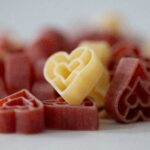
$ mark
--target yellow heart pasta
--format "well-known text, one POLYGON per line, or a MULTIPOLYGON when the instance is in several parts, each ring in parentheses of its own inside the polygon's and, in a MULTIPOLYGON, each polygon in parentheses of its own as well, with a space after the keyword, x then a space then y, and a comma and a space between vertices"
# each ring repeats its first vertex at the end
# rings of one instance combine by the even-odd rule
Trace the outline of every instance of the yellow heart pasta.
MULTIPOLYGON (((104 104, 104 98, 106 93, 109 86, 109 73, 105 67, 103 65, 103 68, 101 70, 102 74, 97 84, 93 89, 92 92, 88 95, 94 99, 98 107, 102 107, 104 104)), ((108 43, 104 41, 84 41, 82 42, 81 42, 79 46, 86 46, 92 49, 95 53, 101 62, 105 65, 107 65, 110 60, 111 56, 111 51, 110 47, 108 43)))
POLYGON ((97 107, 103 107, 104 105, 104 98, 109 86, 109 82, 110 82, 109 78, 109 74, 106 68, 104 67, 103 66, 102 73, 102 74, 97 84, 93 89, 91 93, 88 95, 93 98, 96 103, 97 107))
POLYGON ((108 64, 108 63, 110 60, 112 54, 111 49, 108 43, 104 41, 84 41, 80 43, 79 46, 79 47, 81 46, 85 46, 91 48, 95 53, 99 59, 104 65, 108 64))
POLYGON ((91 92, 96 85, 103 74, 103 68, 104 68, 102 64, 92 49, 85 47, 81 47, 76 49, 69 55, 65 52, 58 52, 49 57, 44 67, 44 76, 45 78, 56 90, 65 100, 67 102, 72 105, 80 105, 83 101, 91 92))

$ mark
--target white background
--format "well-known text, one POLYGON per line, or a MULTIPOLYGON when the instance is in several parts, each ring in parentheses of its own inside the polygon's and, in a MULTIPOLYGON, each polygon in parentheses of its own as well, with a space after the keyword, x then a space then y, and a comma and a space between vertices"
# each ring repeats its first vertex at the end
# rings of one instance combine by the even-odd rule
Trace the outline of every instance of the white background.
POLYGON ((107 12, 113 10, 117 11, 123 15, 127 21, 133 28, 138 30, 141 33, 150 33, 150 1, 148 0, 0 0, 0 26, 3 27, 7 26, 17 31, 21 36, 29 38, 32 35, 40 28, 48 24, 53 25, 64 27, 72 25, 77 20, 89 20, 94 17, 99 16, 103 16, 107 12))
MULTIPOLYGON (((115 10, 119 12, 126 18, 127 22, 131 25, 133 29, 137 31, 143 35, 149 36, 150 32, 150 0, 74 0, 23 0, 0 0, 0 28, 8 27, 15 30, 24 38, 28 39, 36 33, 39 28, 48 24, 52 25, 56 25, 65 28, 71 26, 77 20, 89 20, 97 15, 102 16, 108 11, 115 10)), ((101 126, 99 131, 91 132, 48 131, 41 134, 33 135, 20 135, 16 134, 0 135, 0 150, 51 150, 95 150, 150 150, 150 123, 140 123, 128 125, 117 124, 112 122, 102 121, 101 120, 100 125, 101 126)))

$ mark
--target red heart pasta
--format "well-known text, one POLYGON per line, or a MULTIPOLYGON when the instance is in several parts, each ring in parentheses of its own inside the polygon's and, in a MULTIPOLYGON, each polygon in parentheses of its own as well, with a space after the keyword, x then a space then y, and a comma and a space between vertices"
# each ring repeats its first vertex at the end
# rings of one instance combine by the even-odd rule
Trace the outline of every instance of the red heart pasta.
POLYGON ((45 81, 38 81, 34 83, 32 87, 32 90, 31 90, 34 95, 40 100, 45 100, 52 99, 58 97, 57 93, 56 92, 52 86, 48 83, 45 81))
POLYGON ((7 94, 7 93, 4 86, 3 80, 2 80, 0 76, 0 98, 2 98, 8 95, 7 94))
POLYGON ((41 102, 28 91, 26 90, 22 90, 20 91, 15 93, 5 98, 1 99, 0 100, 0 133, 10 133, 14 132, 25 133, 36 133, 41 132, 44 128, 44 108, 42 102, 41 102))
POLYGON ((150 58, 142 58, 142 60, 145 66, 148 73, 150 74, 150 58))
POLYGON ((140 61, 139 59, 135 58, 122 58, 119 63, 118 65, 111 84, 106 96, 105 103, 105 107, 107 112, 111 117, 120 122, 129 123, 134 122, 140 120, 150 120, 150 80, 148 75, 146 71, 145 70, 144 66, 140 61))
MULTIPOLYGON (((3 61, 0 60, 0 77, 3 77, 4 71, 4 66, 3 61)), ((1 59, 1 58, 0 57, 0 59, 1 59)))
POLYGON ((20 90, 24 88, 26 89, 30 89, 31 83, 31 66, 28 59, 24 53, 19 53, 15 54, 12 54, 10 55, 6 58, 4 63, 5 67, 5 79, 7 88, 9 93, 11 94, 20 90))
POLYGON ((52 29, 48 28, 46 29, 36 38, 34 42, 25 49, 26 52, 31 61, 34 63, 42 59, 45 59, 54 53, 61 50, 65 50, 66 48, 66 39, 63 33, 62 33, 56 29, 52 29))
POLYGON ((139 58, 141 55, 140 51, 138 47, 134 42, 130 41, 121 41, 123 42, 119 42, 114 45, 112 49, 112 58, 108 66, 108 70, 109 69, 112 76, 113 76, 114 73, 118 64, 119 60, 123 57, 135 57, 139 58))
POLYGON ((124 56, 129 57, 137 57, 141 56, 140 50, 139 49, 137 45, 137 44, 132 41, 121 41, 123 42, 119 42, 113 46, 113 58, 118 59, 116 58, 126 57, 124 56))
POLYGON ((89 29, 89 26, 88 29, 85 29, 85 26, 84 29, 80 29, 74 32, 77 34, 71 38, 70 43, 70 49, 72 49, 76 48, 79 44, 80 43, 83 41, 87 40, 94 41, 105 41, 109 43, 110 45, 114 45, 116 43, 120 40, 120 37, 107 32, 102 32, 97 30, 89 29))
POLYGON ((94 130, 98 129, 99 124, 98 113, 95 103, 89 99, 85 99, 85 101, 79 106, 71 106, 64 101, 60 96, 59 98, 52 100, 48 100, 44 102, 45 106, 45 113, 46 127, 49 129, 55 129, 74 130, 94 130))
POLYGON ((39 60, 33 64, 33 68, 34 76, 33 80, 36 81, 42 81, 40 80, 45 81, 43 74, 43 71, 44 65, 46 61, 45 59, 40 59, 42 60, 39 60))

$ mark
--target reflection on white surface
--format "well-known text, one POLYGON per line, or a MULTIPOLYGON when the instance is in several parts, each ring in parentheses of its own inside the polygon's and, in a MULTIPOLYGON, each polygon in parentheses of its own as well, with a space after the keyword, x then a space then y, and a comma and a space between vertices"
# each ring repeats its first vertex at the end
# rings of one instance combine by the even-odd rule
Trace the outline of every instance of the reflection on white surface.
POLYGON ((52 131, 45 131, 45 133, 30 135, 8 134, 9 135, 3 134, 0 135, 0 147, 6 150, 51 150, 49 149, 58 150, 85 150, 83 149, 90 150, 143 150, 149 150, 150 146, 150 122, 143 123, 143 122, 132 124, 127 125, 115 123, 115 122, 107 120, 101 120, 100 127, 101 128, 97 131, 60 131, 56 130, 52 131))

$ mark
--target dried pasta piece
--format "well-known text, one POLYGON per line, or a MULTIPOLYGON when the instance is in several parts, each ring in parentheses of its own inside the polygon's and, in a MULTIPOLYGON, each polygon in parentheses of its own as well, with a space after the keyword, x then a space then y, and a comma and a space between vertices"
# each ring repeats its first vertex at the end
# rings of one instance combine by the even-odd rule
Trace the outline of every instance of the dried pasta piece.
POLYGON ((45 106, 45 115, 46 127, 49 129, 69 130, 97 130, 99 126, 98 112, 96 106, 94 102, 88 98, 85 99, 83 103, 79 106, 71 106, 66 103, 60 96, 59 98, 55 99, 48 100, 44 102, 45 106))
POLYGON ((139 48, 135 42, 127 40, 127 41, 118 42, 118 43, 113 46, 112 51, 112 58, 110 62, 109 63, 108 68, 110 71, 112 77, 114 73, 118 64, 118 63, 122 57, 132 57, 139 58, 141 57, 141 53, 139 48))
POLYGON ((104 106, 104 99, 110 84, 110 77, 109 73, 105 67, 103 67, 102 72, 102 74, 99 80, 96 85, 93 89, 88 96, 91 97, 92 97, 92 98, 95 102, 98 108, 100 108, 104 106))
POLYGON ((10 32, 6 31, 2 31, 2 33, 0 30, 0 56, 2 53, 3 57, 5 54, 16 52, 22 51, 22 46, 23 46, 21 41, 19 40, 20 38, 13 33, 9 31, 10 32))
POLYGON ((68 54, 64 52, 60 52, 56 53, 50 57, 49 58, 46 63, 44 67, 44 76, 45 78, 55 89, 65 100, 67 102, 72 105, 80 105, 83 101, 90 93, 92 90, 96 85, 100 78, 103 73, 103 66, 95 54, 92 50, 86 47, 81 47, 76 49, 69 55, 68 54))
POLYGON ((104 65, 105 65, 102 70, 103 73, 102 74, 97 84, 93 89, 91 93, 88 95, 94 99, 98 107, 103 107, 104 103, 104 98, 106 93, 109 86, 109 73, 105 67, 108 63, 110 60, 111 56, 111 52, 112 52, 110 47, 108 43, 104 41, 98 42, 100 41, 84 41, 79 44, 79 48, 81 46, 86 46, 92 49, 95 53, 99 59, 103 64, 104 65))
POLYGON ((114 12, 109 13, 111 14, 107 14, 106 17, 105 15, 103 19, 98 21, 98 25, 100 29, 101 28, 107 32, 109 32, 113 34, 114 35, 122 35, 123 33, 124 24, 123 23, 125 22, 122 22, 121 17, 121 16, 114 12))
POLYGON ((76 36, 72 37, 70 41, 70 45, 71 49, 73 49, 77 47, 82 41, 88 41, 86 40, 90 41, 88 40, 93 41, 105 41, 109 43, 111 45, 113 45, 122 39, 122 37, 114 35, 114 34, 107 32, 100 31, 96 30, 92 31, 94 30, 89 30, 89 27, 88 30, 84 30, 84 29, 78 31, 80 32, 76 32, 76 36))
POLYGON ((79 48, 81 46, 85 46, 90 48, 93 49, 100 61, 105 65, 107 65, 111 58, 112 52, 110 47, 108 43, 104 41, 83 41, 79 44, 79 48))
POLYGON ((33 41, 28 47, 27 46, 25 50, 28 56, 33 63, 34 63, 42 59, 46 59, 47 58, 54 53, 58 51, 66 49, 65 48, 65 46, 67 42, 66 43, 66 39, 62 33, 56 29, 52 29, 48 28, 44 30, 43 30, 35 40, 36 41, 33 41))
POLYGON ((34 78, 35 81, 45 81, 44 77, 43 72, 44 65, 46 61, 45 59, 42 59, 33 64, 34 78))
POLYGON ((31 70, 31 66, 28 59, 25 55, 24 53, 15 53, 17 54, 12 54, 8 56, 5 60, 4 64, 5 74, 5 79, 7 88, 9 93, 11 94, 18 91, 19 90, 24 89, 22 88, 29 89, 30 91, 31 85, 31 74, 32 76, 31 70))
POLYGON ((50 84, 45 81, 38 81, 34 83, 32 87, 32 90, 31 90, 34 95, 40 100, 44 100, 56 98, 57 97, 57 93, 56 92, 50 84))
POLYGON ((0 98, 2 98, 6 96, 7 96, 7 91, 6 91, 4 83, 1 77, 0 78, 0 98))
POLYGON ((107 112, 111 117, 120 122, 127 123, 131 123, 140 120, 150 120, 150 81, 149 76, 146 71, 144 66, 138 58, 122 58, 119 63, 118 65, 111 84, 106 96, 105 103, 105 107, 107 112))
POLYGON ((4 76, 4 65, 3 61, 0 60, 0 77, 3 78, 4 76))
POLYGON ((44 127, 44 107, 42 103, 28 91, 26 90, 22 90, 20 91, 15 93, 9 96, 2 99, 0 99, 0 133, 11 133, 16 132, 29 134, 30 133, 37 133, 43 131, 44 127))

